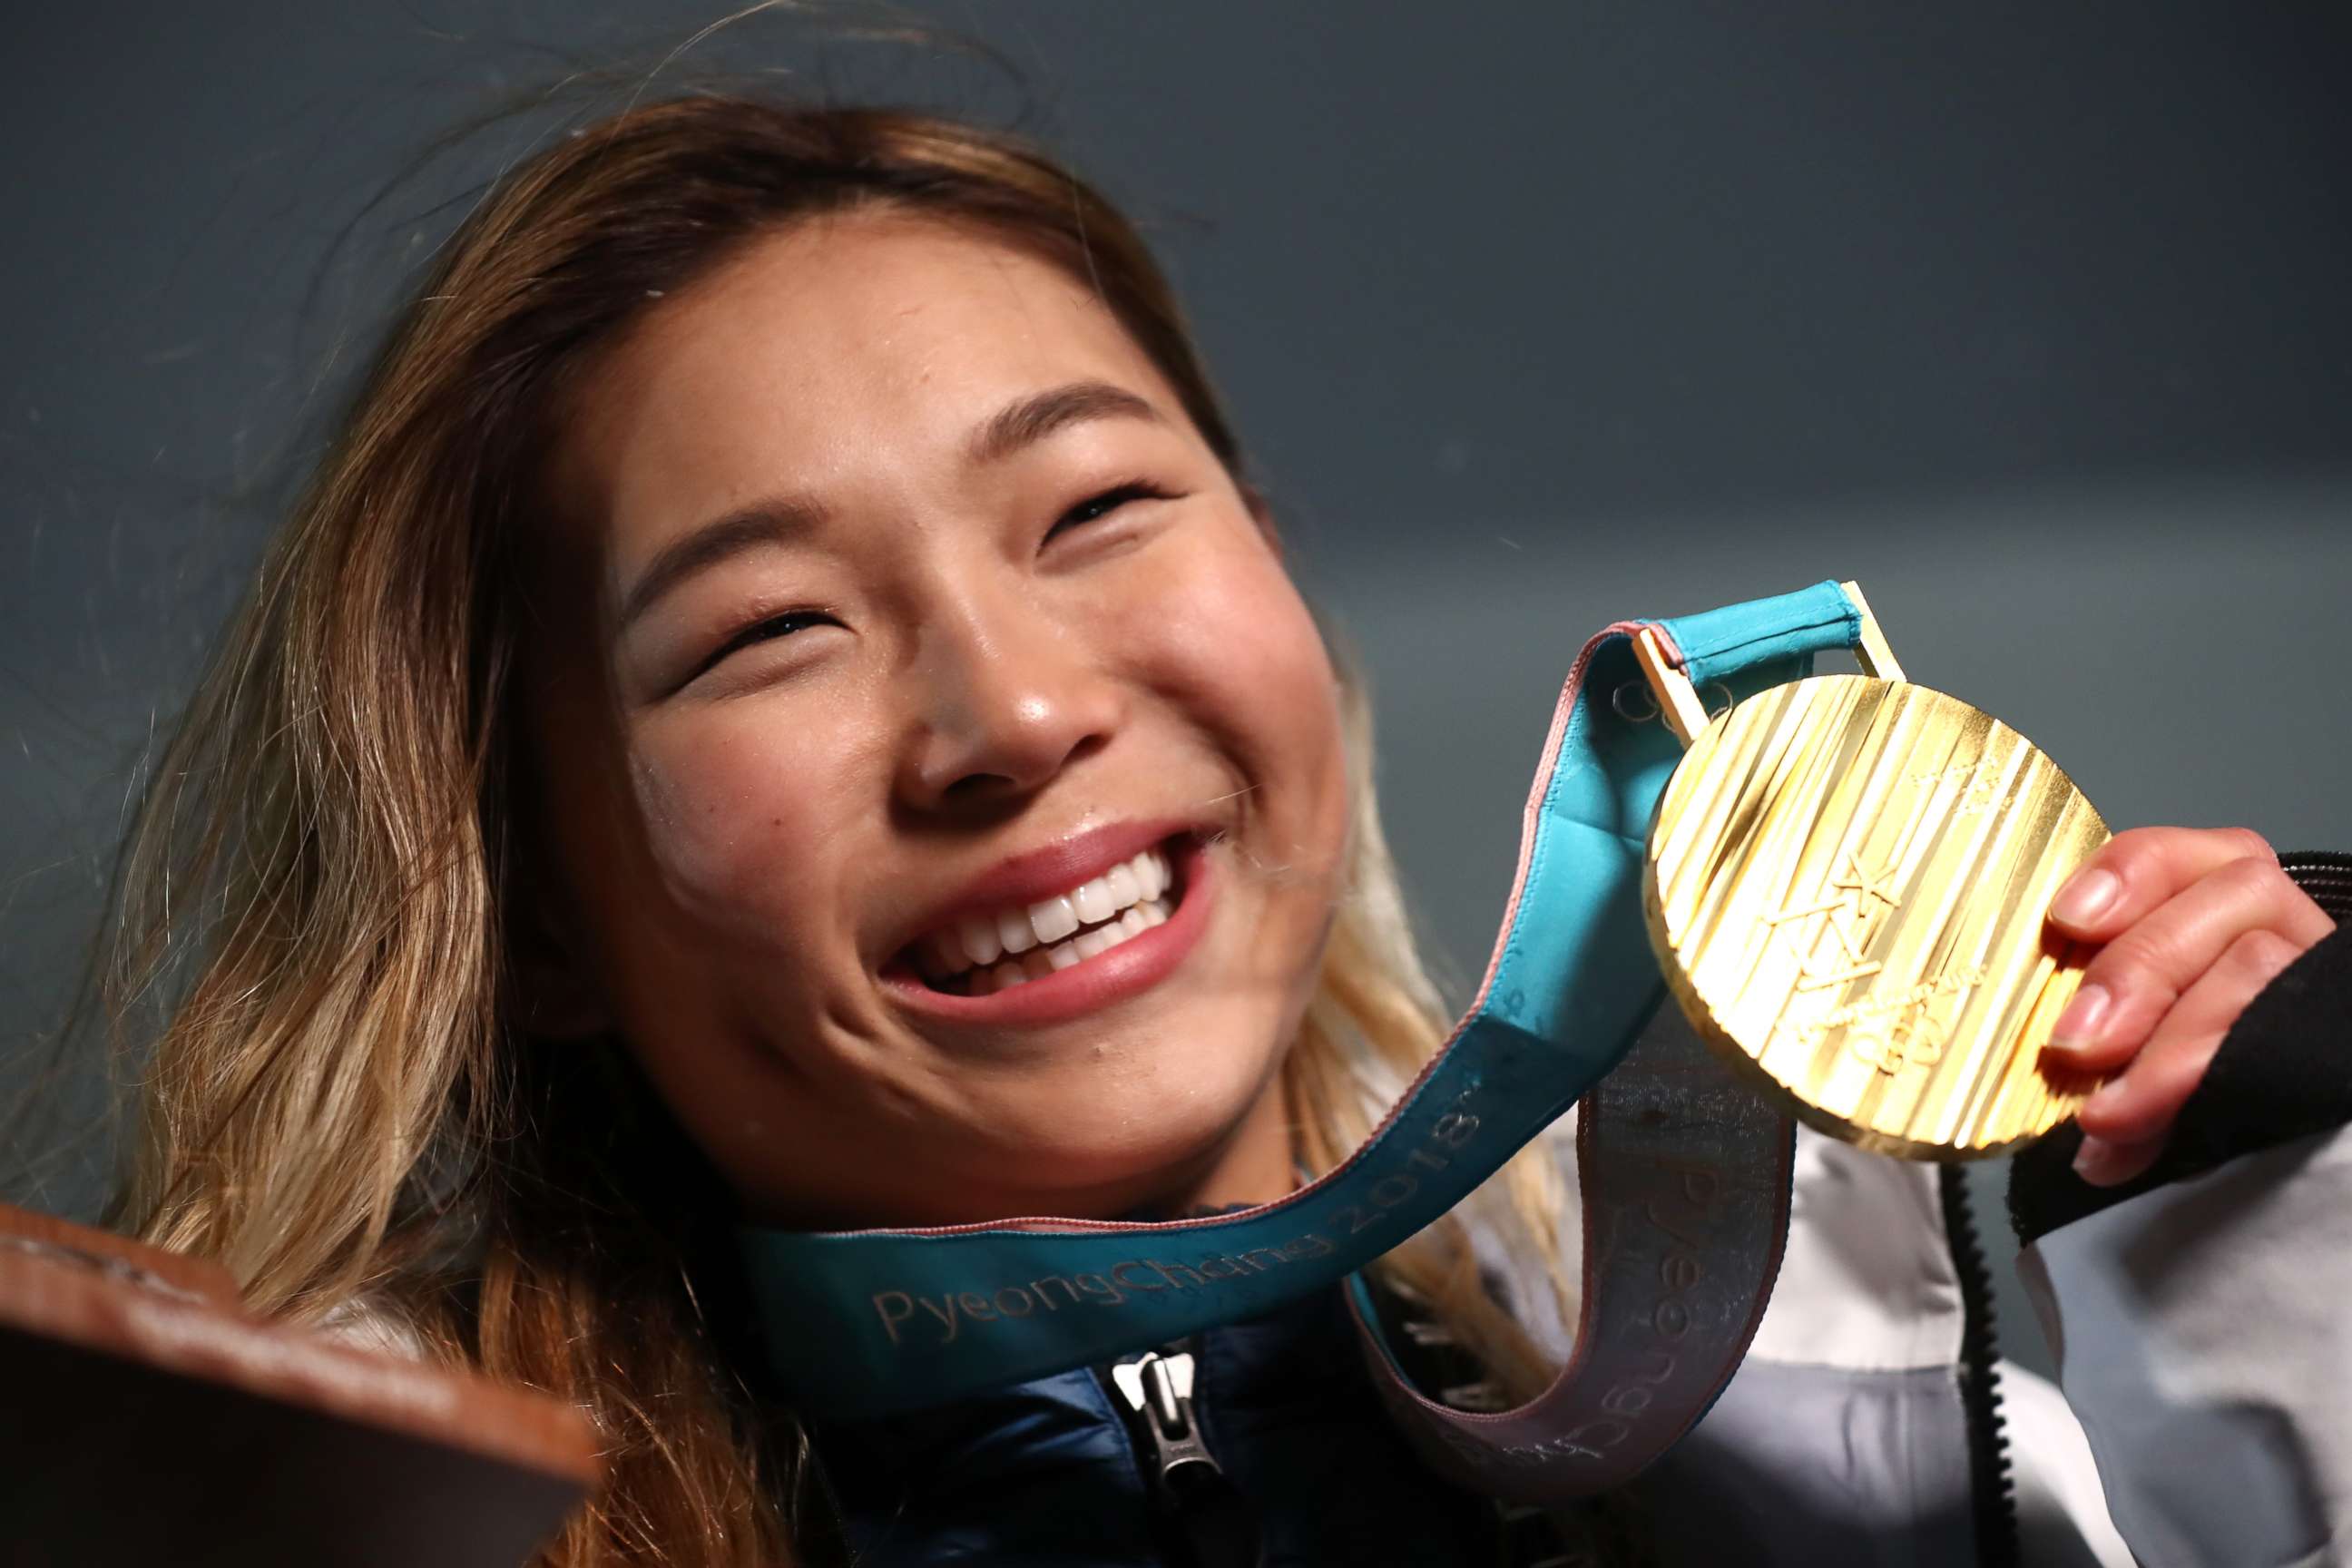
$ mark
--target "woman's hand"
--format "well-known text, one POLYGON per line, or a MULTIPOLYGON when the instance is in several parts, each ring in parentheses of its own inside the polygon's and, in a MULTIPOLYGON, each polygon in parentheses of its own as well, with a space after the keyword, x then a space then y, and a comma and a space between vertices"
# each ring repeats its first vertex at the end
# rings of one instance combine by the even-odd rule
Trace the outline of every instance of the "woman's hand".
POLYGON ((2147 827, 2120 833, 2080 868, 2053 901, 2049 920, 2062 934, 2101 945, 2074 998, 2057 1022, 2050 1047, 2071 1066, 2115 1076, 2086 1101, 2077 1118, 2085 1136, 2074 1167, 2087 1182, 2105 1186, 2131 1180, 2153 1163, 2176 1117, 2239 1016, 2273 978, 2335 928, 2329 917, 2283 871, 2271 847, 2252 830, 2147 827))

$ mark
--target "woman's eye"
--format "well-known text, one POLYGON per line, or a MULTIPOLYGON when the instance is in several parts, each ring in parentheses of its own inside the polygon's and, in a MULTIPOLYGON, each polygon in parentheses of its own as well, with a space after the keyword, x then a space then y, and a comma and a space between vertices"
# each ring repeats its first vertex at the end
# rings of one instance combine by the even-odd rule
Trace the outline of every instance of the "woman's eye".
POLYGON ((1066 529, 1097 521, 1133 500, 1170 499, 1170 492, 1149 481, 1136 480, 1120 484, 1092 496, 1072 507, 1058 519, 1047 535, 1049 539, 1066 529))
POLYGON ((819 625, 836 624, 831 613, 819 610, 797 610, 771 616, 752 624, 730 637, 706 658, 694 673, 697 677, 713 668, 740 649, 756 644, 782 638, 819 625))

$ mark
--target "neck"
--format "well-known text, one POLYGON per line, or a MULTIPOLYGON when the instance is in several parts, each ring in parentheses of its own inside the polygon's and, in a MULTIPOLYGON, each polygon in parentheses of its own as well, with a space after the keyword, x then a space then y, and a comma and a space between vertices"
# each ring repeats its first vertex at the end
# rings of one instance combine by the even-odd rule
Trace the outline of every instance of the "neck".
POLYGON ((1281 1073, 1277 1071, 1209 1164, 1193 1178, 1161 1195, 1154 1206, 1170 1216, 1275 1202, 1297 1186, 1287 1100, 1281 1073))

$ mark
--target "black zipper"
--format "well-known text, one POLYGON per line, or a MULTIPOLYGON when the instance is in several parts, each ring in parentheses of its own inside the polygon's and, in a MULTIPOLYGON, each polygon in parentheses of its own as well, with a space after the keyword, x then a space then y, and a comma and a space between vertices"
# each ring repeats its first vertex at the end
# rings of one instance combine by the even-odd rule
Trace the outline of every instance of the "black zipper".
POLYGON ((1149 1492, 1172 1536, 1171 1546, 1187 1568, 1258 1568, 1262 1548, 1255 1512, 1212 1453, 1193 1404, 1193 1380, 1200 1342, 1194 1337, 1171 1342, 1134 1359, 1097 1369, 1097 1374, 1126 1422, 1149 1492))
POLYGON ((1958 1279, 1964 1315, 1961 1352, 1960 1384, 1968 1429, 1972 1507, 1978 1563, 1985 1568, 2018 1568, 2021 1556, 2014 1489, 1998 1380, 1998 1348, 1993 1320, 1990 1273, 1974 1221, 1963 1169, 1948 1164, 1938 1170, 1943 1217, 1958 1279))

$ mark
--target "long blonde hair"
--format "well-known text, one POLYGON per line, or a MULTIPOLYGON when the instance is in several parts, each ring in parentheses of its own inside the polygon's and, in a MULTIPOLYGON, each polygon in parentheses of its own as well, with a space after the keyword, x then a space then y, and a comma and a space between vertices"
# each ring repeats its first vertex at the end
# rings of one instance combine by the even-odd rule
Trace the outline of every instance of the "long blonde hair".
MULTIPOLYGON (((136 1146, 116 1220, 151 1241, 225 1262, 259 1311, 313 1322, 362 1302, 432 1353, 534 1386, 587 1408, 607 1440, 609 1484, 546 1553, 557 1564, 781 1563, 822 1521, 800 1503, 802 1446, 788 1414, 751 1408, 690 1276, 707 1195, 657 1175, 629 1123, 659 1121, 617 1051, 600 1071, 544 1071, 543 1047, 509 1010, 507 939, 527 869, 510 821, 515 766, 509 686, 528 522, 557 391, 654 296, 687 288, 747 243, 812 215, 882 205, 935 216, 1032 249, 1090 285, 1176 388, 1193 421, 1239 479, 1243 458, 1169 289, 1137 233, 1098 194, 1013 137, 918 114, 701 96, 640 106, 584 127, 512 171, 473 211, 396 322, 159 763, 120 877, 107 1001, 142 1082, 136 1146)), ((1348 721, 1357 783, 1353 862, 1312 1003, 1286 1068, 1300 1160, 1320 1169, 1349 1152, 1436 1046, 1446 1024, 1417 954, 1373 805, 1364 701, 1351 688, 1348 721)), ((1486 1291, 1465 1228, 1449 1219, 1381 1266, 1516 1388, 1537 1375, 1531 1343, 1486 1291)), ((1560 1184, 1541 1156, 1521 1159, 1484 1199, 1507 1245, 1558 1269, 1560 1184)))

